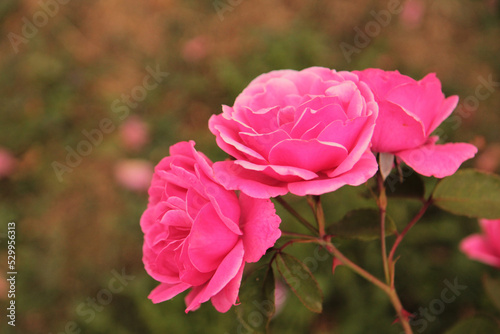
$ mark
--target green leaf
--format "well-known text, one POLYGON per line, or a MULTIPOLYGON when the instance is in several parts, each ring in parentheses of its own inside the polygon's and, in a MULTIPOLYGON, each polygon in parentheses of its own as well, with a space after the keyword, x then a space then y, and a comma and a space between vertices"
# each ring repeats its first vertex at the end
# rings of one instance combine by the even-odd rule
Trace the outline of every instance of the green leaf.
POLYGON ((403 175, 403 182, 400 182, 400 178, 398 174, 390 174, 386 181, 386 192, 387 196, 394 197, 419 198, 423 198, 425 193, 425 187, 422 179, 417 172, 413 172, 407 176, 403 175))
POLYGON ((467 169, 458 172, 440 181, 437 185, 434 191, 433 196, 434 203, 442 209, 455 214, 479 218, 495 219, 500 218, 500 177, 497 175, 484 173, 471 169, 467 169))
POLYGON ((274 296, 275 285, 274 274, 272 269, 268 264, 251 273, 243 282, 240 289, 239 294, 240 305, 236 307, 236 311, 237 317, 241 324, 251 333, 266 333, 271 319, 275 312, 275 294, 274 296))
POLYGON ((483 281, 484 287, 488 296, 498 310, 500 311, 500 280, 491 278, 487 275, 483 276, 483 281))
POLYGON ((472 318, 460 322, 451 329, 444 334, 499 334, 500 330, 494 321, 486 318, 472 318))
MULTIPOLYGON (((349 212, 338 222, 329 225, 326 232, 335 236, 336 237, 351 239, 370 240, 380 238, 380 214, 378 210, 374 209, 357 209, 349 212)), ((386 235, 392 235, 397 231, 395 223, 390 217, 386 216, 386 235)))
POLYGON ((276 265, 278 270, 287 284, 303 304, 310 310, 317 313, 322 313, 322 303, 323 297, 322 292, 316 280, 306 265, 296 258, 286 253, 279 253, 276 257, 276 265))

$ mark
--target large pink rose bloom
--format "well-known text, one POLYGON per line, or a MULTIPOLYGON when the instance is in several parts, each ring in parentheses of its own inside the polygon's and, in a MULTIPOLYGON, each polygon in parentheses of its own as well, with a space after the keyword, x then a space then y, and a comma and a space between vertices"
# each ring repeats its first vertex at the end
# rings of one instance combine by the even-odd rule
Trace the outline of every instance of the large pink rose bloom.
POLYGON ((149 204, 141 219, 141 227, 145 235, 143 250, 143 261, 147 272, 161 284, 151 292, 149 297, 155 303, 165 301, 190 288, 190 292, 185 299, 187 306, 186 312, 197 309, 201 303, 210 300, 218 311, 225 312, 236 303, 245 262, 257 262, 268 248, 272 246, 281 234, 279 228, 280 221, 270 200, 255 199, 243 194, 237 197, 235 192, 227 190, 216 181, 212 168, 212 162, 205 156, 194 149, 194 141, 177 143, 170 148, 170 155, 162 160, 156 167, 149 193, 149 204))
POLYGON ((429 136, 452 113, 458 102, 458 96, 445 97, 442 91, 440 82, 434 74, 429 74, 421 80, 417 81, 396 71, 385 71, 377 69, 369 69, 354 72, 371 88, 379 105, 379 114, 372 141, 372 151, 377 152, 393 153, 420 174, 427 176, 434 176, 440 178, 454 174, 464 161, 473 157, 477 151, 476 147, 470 144, 462 143, 450 143, 436 146, 437 136, 429 136))
POLYGON ((461 251, 463 252, 472 259, 485 263, 492 266, 500 268, 500 219, 492 220, 483 219, 479 221, 483 231, 483 234, 472 235, 466 238, 461 242, 460 247, 461 251))
POLYGON ((236 99, 233 107, 223 106, 223 114, 211 116, 209 126, 219 146, 237 160, 214 163, 215 175, 224 174, 219 180, 229 189, 238 189, 253 197, 266 198, 292 193, 300 196, 308 194, 320 195, 337 189, 344 185, 360 185, 375 174, 377 165, 373 155, 368 150, 378 110, 372 93, 366 84, 360 82, 357 75, 347 72, 338 72, 326 68, 314 67, 300 71, 288 70, 274 71, 260 76, 253 80, 236 99))

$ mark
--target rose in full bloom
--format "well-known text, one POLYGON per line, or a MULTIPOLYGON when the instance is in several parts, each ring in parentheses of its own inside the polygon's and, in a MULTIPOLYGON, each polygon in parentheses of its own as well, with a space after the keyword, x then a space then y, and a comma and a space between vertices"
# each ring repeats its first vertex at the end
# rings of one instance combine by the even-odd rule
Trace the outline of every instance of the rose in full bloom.
POLYGON ((211 161, 201 153, 196 151, 192 141, 179 143, 170 147, 170 156, 166 157, 156 166, 149 192, 149 204, 141 219, 141 227, 145 235, 143 249, 143 261, 147 272, 161 284, 151 292, 149 297, 155 303, 165 301, 190 288, 190 292, 185 299, 187 306, 186 312, 197 309, 201 303, 210 300, 218 311, 225 312, 236 303, 245 262, 257 262, 269 247, 273 246, 281 234, 279 229, 280 219, 276 214, 272 202, 267 199, 254 199, 242 193, 238 198, 234 191, 229 191, 220 185, 214 177, 211 161))
POLYGON ((440 82, 434 74, 429 74, 421 80, 417 81, 396 71, 385 71, 378 69, 368 69, 354 72, 371 88, 379 105, 379 114, 372 140, 372 151, 377 152, 392 153, 414 169, 417 173, 427 176, 434 176, 440 178, 454 174, 464 161, 473 157, 478 150, 475 146, 465 143, 450 143, 436 146, 437 136, 429 136, 452 113, 458 102, 458 96, 445 97, 442 91, 440 82))
POLYGON ((472 235, 466 238, 461 242, 460 247, 461 251, 463 252, 472 259, 485 263, 492 266, 500 268, 500 219, 492 220, 482 219, 479 221, 483 231, 483 234, 478 234, 472 235))
POLYGON ((283 70, 275 71, 261 75, 252 81, 236 99, 233 107, 223 106, 223 113, 210 117, 209 128, 216 137, 218 146, 237 160, 214 163, 215 175, 222 174, 220 181, 229 189, 240 190, 253 197, 267 198, 285 194, 289 192, 300 196, 309 194, 318 195, 333 191, 344 185, 360 185, 375 174, 378 167, 369 147, 378 110, 372 93, 366 84, 360 82, 357 75, 347 72, 338 72, 326 68, 312 67, 301 71, 283 70))

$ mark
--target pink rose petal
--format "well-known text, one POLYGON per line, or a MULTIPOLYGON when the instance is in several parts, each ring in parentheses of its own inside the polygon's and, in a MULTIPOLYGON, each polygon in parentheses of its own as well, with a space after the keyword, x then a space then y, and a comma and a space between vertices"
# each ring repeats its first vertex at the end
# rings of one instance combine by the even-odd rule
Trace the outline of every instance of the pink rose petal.
POLYGON ((258 199, 245 195, 243 192, 240 196, 240 200, 242 211, 242 228, 244 232, 242 239, 245 247, 245 262, 256 262, 265 254, 266 250, 278 240, 281 235, 279 228, 281 220, 276 214, 273 203, 268 199, 258 199))
POLYGON ((170 285, 166 283, 162 283, 157 287, 149 294, 148 298, 152 300, 153 303, 159 303, 169 299, 186 290, 191 286, 182 282, 174 285, 170 285))
POLYGON ((454 174, 463 162, 473 157, 477 153, 477 149, 474 145, 463 143, 450 143, 442 145, 436 145, 431 141, 426 144, 417 148, 398 152, 394 154, 403 160, 406 164, 412 168, 418 173, 425 176, 433 176, 438 178, 442 178, 454 174))

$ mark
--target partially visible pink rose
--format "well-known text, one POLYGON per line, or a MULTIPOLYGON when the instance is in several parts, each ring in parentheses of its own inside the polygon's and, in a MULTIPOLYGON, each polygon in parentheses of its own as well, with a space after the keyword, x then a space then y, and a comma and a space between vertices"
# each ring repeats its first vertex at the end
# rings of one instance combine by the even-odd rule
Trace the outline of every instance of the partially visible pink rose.
POLYGON ((466 238, 461 242, 460 247, 461 251, 465 253, 470 258, 498 268, 500 268, 500 219, 492 220, 482 219, 479 221, 483 231, 483 234, 478 234, 472 235, 466 238))
POLYGON ((224 174, 220 182, 229 189, 240 190, 253 197, 266 198, 292 193, 300 196, 311 194, 318 195, 333 191, 345 185, 360 185, 375 174, 378 166, 369 148, 378 109, 372 93, 365 83, 360 82, 357 75, 347 72, 338 72, 326 68, 312 67, 301 71, 287 70, 275 71, 261 75, 252 81, 236 99, 233 107, 223 106, 223 113, 210 117, 209 128, 216 137, 218 146, 237 160, 214 163, 215 175, 224 174))
POLYGON ((130 190, 139 192, 143 192, 147 191, 151 182, 152 177, 153 173, 153 167, 151 163, 147 161, 137 159, 121 160, 116 164, 114 172, 115 172, 115 177, 118 183, 130 190))
POLYGON ((452 113, 458 102, 458 96, 445 97, 442 91, 440 82, 434 74, 429 74, 421 80, 417 81, 396 71, 385 71, 377 69, 369 69, 362 71, 355 71, 362 81, 366 83, 372 90, 379 105, 379 114, 372 140, 372 151, 377 152, 393 153, 418 173, 427 176, 434 176, 440 178, 454 174, 464 161, 473 157, 477 151, 476 146, 465 143, 450 143, 436 146, 437 136, 429 136, 452 113))
POLYGON ((123 144, 126 148, 134 151, 138 151, 142 149, 150 140, 149 135, 149 130, 148 125, 137 116, 134 115, 128 118, 123 124, 120 128, 120 134, 121 140, 123 144))
POLYGON ((147 273, 162 283, 150 293, 149 297, 155 303, 165 301, 190 288, 190 293, 186 296, 187 312, 198 308, 200 304, 209 300, 219 312, 226 312, 236 303, 245 262, 257 262, 269 247, 273 246, 281 234, 279 228, 280 220, 271 201, 252 198, 242 193, 238 197, 234 191, 229 191, 222 187, 215 178, 212 168, 212 162, 204 155, 195 150, 193 141, 179 143, 170 147, 170 155, 162 160, 156 167, 149 193, 149 205, 141 219, 141 227, 145 235, 143 250, 143 260, 147 273))

